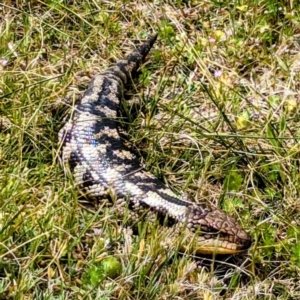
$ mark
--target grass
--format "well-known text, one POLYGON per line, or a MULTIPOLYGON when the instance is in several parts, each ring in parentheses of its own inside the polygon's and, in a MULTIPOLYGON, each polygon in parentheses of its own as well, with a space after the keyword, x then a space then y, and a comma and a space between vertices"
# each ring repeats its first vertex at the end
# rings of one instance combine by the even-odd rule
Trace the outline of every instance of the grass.
POLYGON ((239 1, 43 1, 15 2, 4 0, 0 7, 0 203, 0 299, 272 299, 296 299, 300 297, 299 281, 300 277, 299 126, 299 39, 300 11, 296 2, 261 0, 239 1), (58 153, 57 134, 64 121, 61 113, 56 108, 57 100, 65 98, 75 102, 86 87, 92 75, 104 69, 129 52, 152 32, 159 32, 159 38, 129 97, 140 104, 137 112, 130 106, 126 107, 132 116, 128 125, 130 139, 148 169, 171 187, 196 202, 206 201, 225 210, 240 221, 254 239, 251 249, 240 257, 211 257, 199 258, 178 252, 178 241, 168 239, 169 233, 156 225, 139 224, 137 235, 126 225, 128 216, 120 215, 115 207, 101 207, 92 212, 78 202, 79 194, 70 177, 57 162, 58 153))

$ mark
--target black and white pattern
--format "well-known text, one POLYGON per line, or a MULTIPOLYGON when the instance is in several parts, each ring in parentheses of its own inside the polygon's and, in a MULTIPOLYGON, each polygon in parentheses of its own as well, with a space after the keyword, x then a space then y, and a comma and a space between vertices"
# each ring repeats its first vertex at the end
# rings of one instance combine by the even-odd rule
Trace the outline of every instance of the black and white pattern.
POLYGON ((196 251, 200 253, 222 253, 227 254, 239 252, 248 248, 250 244, 250 237, 239 225, 237 221, 220 210, 212 208, 208 205, 191 203, 181 199, 165 186, 151 174, 142 169, 137 158, 124 144, 119 134, 117 114, 122 97, 124 88, 132 78, 150 50, 156 40, 157 34, 147 40, 144 44, 134 51, 124 60, 117 62, 115 66, 94 77, 82 98, 75 106, 69 121, 61 130, 59 135, 62 146, 62 161, 68 164, 78 185, 87 198, 100 201, 105 197, 113 195, 119 203, 124 205, 129 200, 128 206, 137 213, 141 213, 148 209, 166 216, 184 228, 196 242, 196 251))

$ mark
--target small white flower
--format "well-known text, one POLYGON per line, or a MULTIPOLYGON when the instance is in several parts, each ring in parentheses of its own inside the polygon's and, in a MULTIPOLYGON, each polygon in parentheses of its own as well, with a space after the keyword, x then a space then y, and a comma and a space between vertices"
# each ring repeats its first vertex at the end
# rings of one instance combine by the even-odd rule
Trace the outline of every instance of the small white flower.
POLYGON ((95 235, 99 235, 98 236, 102 234, 102 230, 97 228, 94 228, 93 230, 95 235))
POLYGON ((214 75, 215 78, 217 78, 221 76, 222 74, 222 70, 218 69, 220 70, 215 70, 214 75))
POLYGON ((3 58, 0 58, 0 64, 4 67, 8 64, 8 60, 3 58))

